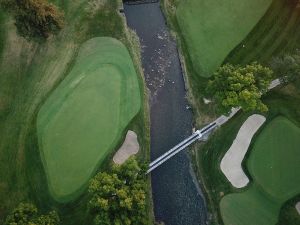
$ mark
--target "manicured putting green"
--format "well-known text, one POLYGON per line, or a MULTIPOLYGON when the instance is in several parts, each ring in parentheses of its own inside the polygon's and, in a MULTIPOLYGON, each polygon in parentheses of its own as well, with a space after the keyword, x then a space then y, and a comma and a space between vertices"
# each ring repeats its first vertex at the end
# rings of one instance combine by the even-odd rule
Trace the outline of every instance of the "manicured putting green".
POLYGON ((250 173, 254 178, 256 183, 260 185, 263 189, 275 199, 279 201, 284 201, 294 196, 300 192, 300 128, 295 125, 290 121, 283 117, 278 117, 270 123, 264 130, 257 140, 256 140, 247 164, 250 173))
POLYGON ((280 204, 274 203, 268 198, 266 193, 262 192, 258 187, 252 186, 245 192, 241 193, 229 194, 222 198, 220 205, 221 213, 223 221, 225 225, 275 225, 277 221, 277 218, 280 207, 280 204))
POLYGON ((284 117, 277 117, 267 125, 255 141, 254 145, 251 151, 247 164, 250 173, 253 180, 252 186, 246 191, 241 193, 229 194, 222 199, 220 204, 221 214, 224 221, 225 225, 275 225, 278 219, 280 209, 283 203, 300 193, 300 178, 299 174, 300 168, 300 128, 284 117))
POLYGON ((180 2, 176 14, 178 23, 189 53, 194 69, 203 76, 208 77, 219 67, 225 58, 235 46, 239 44, 255 26, 271 4, 272 0, 213 0, 189 0, 180 2))
POLYGON ((127 125, 140 110, 141 102, 140 91, 136 72, 129 54, 125 46, 117 40, 110 38, 94 38, 84 43, 81 48, 71 71, 45 102, 38 114, 37 125, 38 137, 44 165, 51 193, 56 200, 63 202, 71 200, 78 195, 94 172, 108 154, 114 150, 120 139, 127 125))

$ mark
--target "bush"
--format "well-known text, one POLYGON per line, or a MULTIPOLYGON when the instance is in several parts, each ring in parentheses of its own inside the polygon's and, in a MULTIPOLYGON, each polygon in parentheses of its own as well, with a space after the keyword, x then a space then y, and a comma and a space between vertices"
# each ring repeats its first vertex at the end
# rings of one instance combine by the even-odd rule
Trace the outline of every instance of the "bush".
POLYGON ((38 215, 38 211, 35 205, 28 203, 20 203, 12 212, 6 219, 5 224, 6 225, 58 225, 60 222, 58 215, 55 211, 51 211, 49 214, 45 215, 38 215))
POLYGON ((261 102, 261 96, 268 91, 268 88, 272 80, 273 76, 272 70, 257 63, 253 63, 244 67, 240 66, 235 66, 227 64, 219 68, 219 70, 215 73, 213 77, 208 83, 207 89, 207 93, 216 101, 219 112, 223 114, 228 114, 233 107, 241 107, 245 111, 252 111, 257 110, 261 112, 267 111, 267 106, 261 102))
POLYGON ((19 35, 24 37, 27 39, 31 39, 48 38, 51 34, 55 34, 62 29, 63 25, 63 13, 53 4, 49 3, 45 0, 5 0, 1 2, 2 6, 14 15, 15 19, 15 24, 17 28, 19 35))
POLYGON ((282 82, 286 82, 285 83, 293 81, 298 77, 300 76, 300 52, 298 51, 294 54, 287 54, 277 57, 272 58, 271 63, 270 61, 270 66, 273 70, 276 75, 276 76, 280 78, 282 82))
POLYGON ((99 225, 109 225, 113 224, 118 225, 142 225, 147 224, 146 197, 145 189, 146 187, 144 171, 139 167, 135 159, 131 159, 121 166, 114 166, 110 173, 104 172, 98 173, 91 181, 89 187, 89 191, 91 198, 89 202, 89 210, 94 218, 94 224, 99 225))

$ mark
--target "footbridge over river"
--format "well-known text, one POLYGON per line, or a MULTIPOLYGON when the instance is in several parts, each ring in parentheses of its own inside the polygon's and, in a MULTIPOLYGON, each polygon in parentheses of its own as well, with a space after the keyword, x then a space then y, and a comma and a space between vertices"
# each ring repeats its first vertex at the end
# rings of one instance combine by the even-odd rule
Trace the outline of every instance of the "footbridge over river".
MULTIPOLYGON (((198 140, 203 140, 207 139, 209 135, 213 130, 222 125, 225 123, 237 113, 241 108, 239 107, 237 108, 232 108, 231 113, 227 116, 223 115, 218 118, 213 122, 209 124, 203 128, 194 132, 191 136, 187 138, 171 149, 159 157, 149 164, 149 167, 147 171, 147 175, 149 173, 158 167, 177 154, 198 140)), ((279 79, 274 79, 271 83, 268 89, 270 90, 276 87, 282 83, 279 79)))
POLYGON ((211 123, 200 130, 198 130, 191 135, 191 136, 187 138, 177 145, 159 157, 149 164, 149 169, 147 170, 147 174, 149 173, 174 156, 180 152, 185 149, 193 143, 198 140, 200 140, 204 138, 218 126, 219 125, 215 122, 211 123))
POLYGON ((224 116, 224 115, 221 116, 211 123, 207 125, 201 129, 195 132, 190 136, 181 142, 165 153, 159 157, 149 164, 149 167, 147 171, 147 175, 149 173, 158 167, 177 154, 198 140, 206 140, 211 132, 217 128, 225 123, 232 117, 241 109, 239 108, 233 108, 228 116, 224 116))

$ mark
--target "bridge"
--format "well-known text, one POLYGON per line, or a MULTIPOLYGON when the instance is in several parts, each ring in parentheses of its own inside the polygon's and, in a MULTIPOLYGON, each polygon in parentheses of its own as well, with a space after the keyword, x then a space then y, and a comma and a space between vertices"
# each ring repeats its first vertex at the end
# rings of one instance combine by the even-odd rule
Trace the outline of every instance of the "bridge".
POLYGON ((212 123, 209 124, 200 130, 198 130, 191 135, 191 136, 187 138, 171 149, 159 157, 149 164, 149 169, 147 170, 147 174, 149 173, 174 156, 180 152, 185 149, 193 143, 198 140, 199 140, 203 139, 219 125, 216 120, 212 123))
MULTIPOLYGON (((202 140, 206 139, 213 130, 222 125, 225 123, 237 113, 241 108, 239 107, 237 108, 232 108, 231 113, 227 116, 223 115, 218 118, 213 122, 209 124, 203 128, 194 132, 191 136, 187 138, 171 149, 159 157, 149 164, 149 167, 147 171, 147 175, 149 173, 174 156, 198 140, 202 140)), ((281 83, 280 79, 275 79, 270 84, 268 89, 270 90, 280 85, 281 83)))
POLYGON ((203 140, 207 139, 211 132, 218 127, 219 127, 225 123, 237 113, 241 108, 239 107, 237 108, 232 108, 231 113, 227 116, 223 115, 217 118, 216 120, 202 128, 202 129, 198 130, 192 134, 192 135, 181 142, 165 153, 159 157, 149 164, 149 167, 146 173, 147 174, 151 172, 155 169, 180 152, 198 140, 203 140))

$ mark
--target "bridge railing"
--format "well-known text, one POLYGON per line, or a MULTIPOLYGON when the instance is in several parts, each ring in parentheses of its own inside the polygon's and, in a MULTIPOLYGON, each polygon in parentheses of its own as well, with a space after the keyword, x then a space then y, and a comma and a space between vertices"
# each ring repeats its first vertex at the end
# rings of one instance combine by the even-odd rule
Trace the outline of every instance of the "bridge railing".
POLYGON ((184 144, 189 141, 193 138, 199 135, 201 133, 199 132, 196 131, 196 132, 192 134, 192 135, 181 142, 165 153, 159 157, 149 164, 149 166, 151 166, 158 162, 167 156, 180 147, 184 144))
POLYGON ((165 162, 172 157, 181 151, 185 149, 190 145, 196 141, 200 139, 206 134, 210 132, 217 127, 217 123, 215 122, 209 124, 200 130, 198 130, 189 137, 184 140, 162 155, 149 164, 149 168, 147 172, 147 174, 149 173, 165 162))

